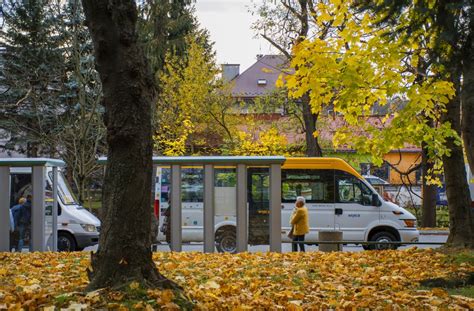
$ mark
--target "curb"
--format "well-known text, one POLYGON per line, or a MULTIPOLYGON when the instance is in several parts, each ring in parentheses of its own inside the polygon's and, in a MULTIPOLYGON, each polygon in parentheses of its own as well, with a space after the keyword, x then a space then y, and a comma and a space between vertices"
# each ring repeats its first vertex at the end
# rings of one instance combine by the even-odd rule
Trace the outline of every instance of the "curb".
POLYGON ((447 230, 419 230, 420 235, 449 235, 449 231, 447 230))

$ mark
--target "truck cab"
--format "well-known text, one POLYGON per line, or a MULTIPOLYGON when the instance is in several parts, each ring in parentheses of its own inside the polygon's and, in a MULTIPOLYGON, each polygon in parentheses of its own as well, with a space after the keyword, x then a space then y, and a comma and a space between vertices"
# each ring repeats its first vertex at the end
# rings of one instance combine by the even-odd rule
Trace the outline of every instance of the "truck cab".
MULTIPOLYGON (((79 204, 73 195, 62 173, 58 173, 58 250, 63 251, 78 251, 90 246, 96 245, 99 239, 100 223, 99 219, 79 204)), ((32 177, 31 168, 20 168, 16 167, 10 169, 10 207, 16 205, 20 197, 25 197, 32 194, 32 177)), ((47 168, 46 184, 45 189, 45 221, 51 223, 52 219, 52 168, 47 168)))

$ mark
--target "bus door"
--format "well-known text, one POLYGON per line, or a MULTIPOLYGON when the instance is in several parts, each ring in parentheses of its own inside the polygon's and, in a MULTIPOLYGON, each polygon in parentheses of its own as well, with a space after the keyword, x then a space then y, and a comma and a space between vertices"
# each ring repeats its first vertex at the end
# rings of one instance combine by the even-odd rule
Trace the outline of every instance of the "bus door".
POLYGON ((248 198, 249 208, 248 212, 249 228, 248 230, 249 244, 254 245, 269 244, 269 168, 248 168, 248 198))
POLYGON ((314 242, 318 240, 318 232, 321 230, 327 230, 334 229, 336 225, 335 220, 334 187, 334 170, 328 169, 284 169, 282 172, 282 202, 283 206, 282 213, 282 229, 287 233, 290 229, 290 218, 295 206, 296 197, 301 196, 305 198, 308 210, 310 231, 305 240, 309 242, 314 242))
POLYGON ((379 221, 380 215, 380 208, 372 205, 372 191, 358 178, 344 171, 335 171, 336 183, 336 223, 339 228, 344 231, 343 236, 344 240, 364 240, 366 231, 369 224, 379 221))

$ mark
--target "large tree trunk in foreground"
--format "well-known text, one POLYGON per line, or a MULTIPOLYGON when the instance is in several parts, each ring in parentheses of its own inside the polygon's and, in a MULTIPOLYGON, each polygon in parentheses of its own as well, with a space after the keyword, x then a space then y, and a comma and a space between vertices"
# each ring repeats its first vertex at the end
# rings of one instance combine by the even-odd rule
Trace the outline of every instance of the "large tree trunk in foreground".
POLYGON ((474 37, 474 13, 470 12, 470 32, 463 51, 464 52, 463 63, 463 77, 462 100, 462 135, 467 158, 471 171, 474 172, 474 37))
POLYGON ((428 158, 427 151, 423 143, 422 146, 422 191, 423 195, 422 208, 422 216, 421 223, 422 227, 436 227, 436 202, 437 186, 427 184, 427 177, 429 170, 433 168, 433 164, 428 158))
MULTIPOLYGON (((444 156, 443 159, 447 197, 448 201, 450 225, 450 231, 447 242, 449 246, 474 248, 474 216, 470 204, 470 198, 462 146, 456 144, 454 138, 447 138, 447 146, 451 151, 450 156, 444 156)), ((446 106, 447 110, 443 117, 443 122, 450 122, 453 129, 460 135, 460 101, 459 96, 455 96, 451 102, 446 106)))
POLYGON ((106 287, 119 287, 136 280, 144 286, 170 288, 176 286, 159 273, 152 259, 150 240, 150 222, 152 166, 152 139, 151 110, 154 86, 143 52, 137 43, 136 23, 137 15, 135 2, 131 0, 83 0, 87 23, 92 35, 97 67, 103 85, 104 101, 106 112, 105 121, 107 129, 108 160, 103 192, 103 200, 101 213, 102 229, 97 253, 92 255, 91 264, 93 270, 89 272, 90 282, 88 290, 106 287))

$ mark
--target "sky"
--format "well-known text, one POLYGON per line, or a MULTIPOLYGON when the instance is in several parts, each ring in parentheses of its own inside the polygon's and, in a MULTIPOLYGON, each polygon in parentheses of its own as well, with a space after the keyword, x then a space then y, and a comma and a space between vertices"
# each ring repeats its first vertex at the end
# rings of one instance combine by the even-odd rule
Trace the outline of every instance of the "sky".
POLYGON ((252 0, 197 0, 195 4, 197 17, 201 26, 209 30, 211 39, 215 43, 214 48, 217 53, 217 60, 218 64, 240 64, 240 72, 242 72, 255 62, 257 54, 270 54, 275 53, 264 39, 254 39, 255 35, 254 31, 250 28, 252 23, 255 19, 247 9, 252 5, 252 0))

